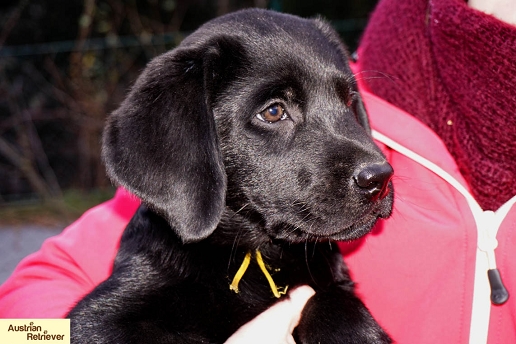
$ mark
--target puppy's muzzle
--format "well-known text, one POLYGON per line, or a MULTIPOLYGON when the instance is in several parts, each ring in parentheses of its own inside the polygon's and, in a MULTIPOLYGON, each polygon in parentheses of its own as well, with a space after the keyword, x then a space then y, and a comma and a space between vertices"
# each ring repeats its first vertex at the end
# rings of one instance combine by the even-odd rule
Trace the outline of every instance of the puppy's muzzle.
POLYGON ((386 162, 379 164, 377 163, 368 165, 357 171, 353 177, 360 192, 371 201, 374 201, 385 198, 389 192, 389 183, 393 175, 393 170, 390 164, 386 162))

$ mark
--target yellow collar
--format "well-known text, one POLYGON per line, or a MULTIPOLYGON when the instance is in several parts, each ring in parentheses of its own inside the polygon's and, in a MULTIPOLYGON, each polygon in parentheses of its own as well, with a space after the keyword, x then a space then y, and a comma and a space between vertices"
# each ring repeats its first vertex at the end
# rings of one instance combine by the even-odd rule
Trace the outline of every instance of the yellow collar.
MULTIPOLYGON (((261 254, 259 250, 255 250, 255 256, 256 260, 261 270, 267 279, 269 283, 271 289, 275 297, 279 298, 287 293, 288 286, 284 287, 285 288, 277 287, 265 265, 261 254)), ((252 253, 249 249, 240 267, 235 275, 231 284, 230 285, 230 290, 234 291, 235 293, 239 293, 238 285, 240 281, 247 269, 251 259, 252 253)))

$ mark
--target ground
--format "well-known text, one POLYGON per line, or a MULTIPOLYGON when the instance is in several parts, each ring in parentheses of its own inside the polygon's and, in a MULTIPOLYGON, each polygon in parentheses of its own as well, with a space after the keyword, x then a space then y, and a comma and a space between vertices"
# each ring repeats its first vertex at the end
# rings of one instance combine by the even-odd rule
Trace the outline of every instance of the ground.
POLYGON ((62 199, 46 202, 33 201, 14 204, 0 204, 0 285, 7 279, 21 259, 31 253, 37 251, 45 239, 61 232, 65 227, 76 219, 86 210, 112 197, 114 190, 87 192, 72 190, 65 191, 62 199))

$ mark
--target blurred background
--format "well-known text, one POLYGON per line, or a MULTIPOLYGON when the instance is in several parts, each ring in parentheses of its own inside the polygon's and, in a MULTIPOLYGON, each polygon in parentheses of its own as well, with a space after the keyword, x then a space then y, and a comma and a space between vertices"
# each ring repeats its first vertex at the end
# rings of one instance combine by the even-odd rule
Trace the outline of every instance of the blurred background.
POLYGON ((246 7, 268 8, 305 17, 320 15, 328 19, 349 46, 351 51, 355 49, 360 35, 377 0, 118 0, 3 0, 0 6, 0 281, 26 253, 37 250, 43 238, 58 232, 88 208, 112 196, 114 189, 106 177, 100 158, 100 138, 105 118, 120 102, 140 71, 151 58, 175 47, 187 35, 203 23, 217 16, 246 7))

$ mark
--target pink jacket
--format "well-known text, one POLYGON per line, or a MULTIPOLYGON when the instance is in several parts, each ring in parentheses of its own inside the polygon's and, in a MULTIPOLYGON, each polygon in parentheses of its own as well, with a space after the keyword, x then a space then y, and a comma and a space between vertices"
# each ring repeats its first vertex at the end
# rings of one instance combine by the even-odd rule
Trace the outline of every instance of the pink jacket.
POLYGON ((395 172, 394 182, 395 198, 394 210, 391 218, 379 224, 373 233, 358 241, 340 245, 357 286, 357 290, 373 314, 398 343, 482 343, 499 344, 516 343, 516 195, 495 212, 482 210, 473 197, 456 164, 438 136, 426 126, 413 117, 370 93, 360 85, 374 131, 373 136, 383 148, 395 172), (487 270, 498 268, 510 296, 506 303, 496 306, 491 304, 487 270))
MULTIPOLYGON (((398 343, 487 343, 498 344, 516 343, 516 260, 511 257, 516 251, 516 196, 496 212, 483 212, 472 197, 453 160, 438 137, 429 129, 409 115, 364 90, 363 97, 370 116, 375 137, 382 146, 395 170, 394 184, 396 193, 394 214, 389 220, 381 222, 372 233, 359 241, 341 245, 359 293, 373 314, 398 343), (502 306, 491 306, 487 272, 489 267, 493 268, 496 264, 512 297, 502 306)), ((90 210, 61 234, 45 241, 40 250, 24 259, 6 283, 0 287, 0 318, 42 318, 63 317, 74 303, 109 275, 123 230, 140 202, 123 190, 119 190, 113 199, 90 210)))

